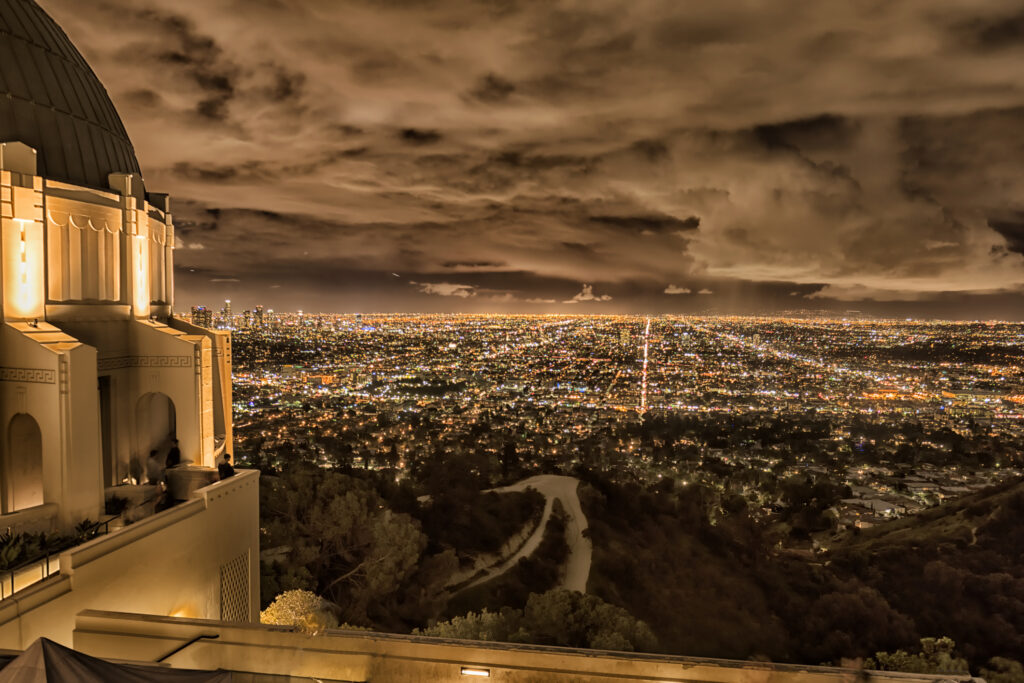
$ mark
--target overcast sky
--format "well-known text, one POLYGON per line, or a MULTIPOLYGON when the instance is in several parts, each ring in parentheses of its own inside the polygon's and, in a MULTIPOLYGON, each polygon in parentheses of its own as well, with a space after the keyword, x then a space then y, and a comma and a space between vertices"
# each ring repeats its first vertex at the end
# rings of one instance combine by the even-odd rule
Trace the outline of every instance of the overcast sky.
POLYGON ((232 299, 236 310, 260 303, 283 311, 748 312, 820 308, 948 317, 1024 318, 1024 3, 995 0, 577 0, 365 0, 39 0, 83 52, 109 91, 132 138, 150 191, 171 192, 177 228, 177 308, 232 299))

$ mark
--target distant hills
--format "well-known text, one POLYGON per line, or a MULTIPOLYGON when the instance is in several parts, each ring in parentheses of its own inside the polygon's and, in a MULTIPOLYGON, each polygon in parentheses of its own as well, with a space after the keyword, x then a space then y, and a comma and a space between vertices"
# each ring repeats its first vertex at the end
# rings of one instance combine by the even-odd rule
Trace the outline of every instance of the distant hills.
POLYGON ((814 663, 831 662, 899 649, 916 650, 920 637, 951 636, 976 671, 995 655, 1024 661, 1024 482, 1012 481, 917 515, 846 535, 825 552, 804 558, 780 551, 774 538, 741 508, 708 518, 707 491, 621 486, 593 476, 580 492, 594 546, 594 563, 587 591, 626 609, 649 624, 658 638, 661 651, 690 655, 814 663))
POLYGON ((946 635, 952 637, 972 665, 998 655, 1024 661, 1024 482, 1014 481, 988 489, 918 515, 891 522, 848 536, 828 554, 830 568, 841 578, 851 577, 878 591, 895 610, 911 618, 918 633, 924 635, 946 635))

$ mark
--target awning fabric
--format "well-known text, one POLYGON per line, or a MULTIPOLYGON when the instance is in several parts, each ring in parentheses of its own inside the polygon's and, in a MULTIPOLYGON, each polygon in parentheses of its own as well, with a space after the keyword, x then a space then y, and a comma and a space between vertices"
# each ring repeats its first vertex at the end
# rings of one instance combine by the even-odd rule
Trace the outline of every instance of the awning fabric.
POLYGON ((0 671, 0 683, 165 683, 231 683, 231 673, 223 671, 205 671, 173 669, 157 666, 119 664, 86 655, 45 638, 40 638, 21 654, 0 671))

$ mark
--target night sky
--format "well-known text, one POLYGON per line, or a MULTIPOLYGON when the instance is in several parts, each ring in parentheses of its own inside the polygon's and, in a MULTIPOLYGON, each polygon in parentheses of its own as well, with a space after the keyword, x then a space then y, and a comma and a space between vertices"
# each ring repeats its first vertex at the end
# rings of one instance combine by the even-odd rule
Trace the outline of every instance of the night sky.
POLYGON ((763 312, 803 309, 856 310, 886 315, 1021 319, 1024 309, 1024 4, 997 0, 655 1, 406 0, 39 0, 82 51, 109 91, 135 144, 149 190, 171 193, 177 229, 177 309, 233 299, 235 311, 260 303, 279 310, 636 313, 763 312))

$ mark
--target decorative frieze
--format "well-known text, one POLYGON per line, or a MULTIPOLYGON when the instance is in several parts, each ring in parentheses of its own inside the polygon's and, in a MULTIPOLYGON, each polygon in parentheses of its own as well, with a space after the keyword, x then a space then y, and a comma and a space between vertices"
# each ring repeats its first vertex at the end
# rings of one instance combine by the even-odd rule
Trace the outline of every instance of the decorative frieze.
POLYGON ((0 367, 0 381, 11 382, 54 384, 56 383, 56 373, 54 369, 32 368, 22 368, 0 367))
POLYGON ((114 370, 128 368, 182 368, 193 367, 192 357, 187 355, 176 356, 162 355, 149 355, 145 356, 127 356, 111 358, 97 359, 97 370, 114 370))

